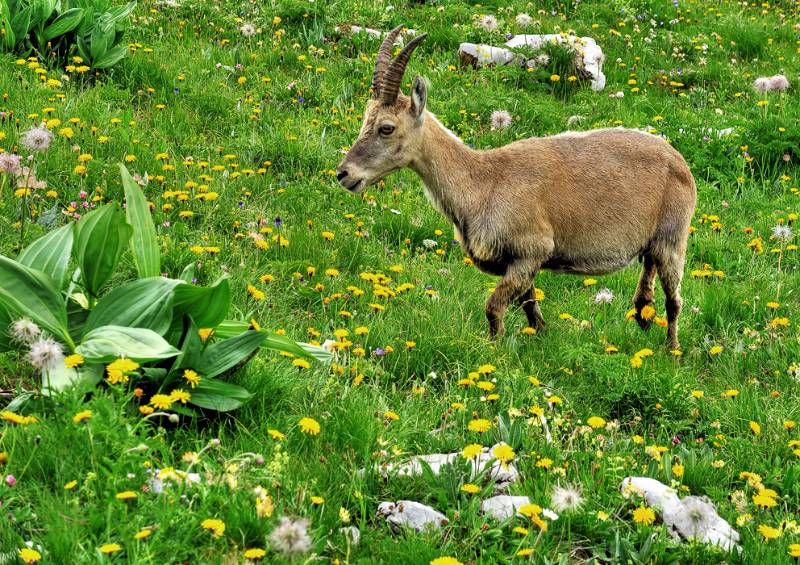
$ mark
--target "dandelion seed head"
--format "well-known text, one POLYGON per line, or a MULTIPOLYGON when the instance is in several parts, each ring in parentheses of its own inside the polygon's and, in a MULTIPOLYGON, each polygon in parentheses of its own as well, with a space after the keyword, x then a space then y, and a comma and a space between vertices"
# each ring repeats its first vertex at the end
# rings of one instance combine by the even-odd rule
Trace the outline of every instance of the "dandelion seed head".
POLYGON ((533 21, 530 15, 526 13, 520 13, 515 17, 516 24, 520 27, 525 28, 531 25, 532 21, 533 21))
POLYGON ((491 115, 491 126, 493 130, 504 129, 510 126, 512 122, 512 118, 509 112, 505 110, 494 110, 491 115))
POLYGON ((311 549, 312 541, 307 532, 308 520, 304 519, 296 520, 292 520, 286 517, 281 517, 279 524, 269 537, 269 541, 276 550, 283 554, 288 556, 293 555, 305 554, 311 549))
POLYGON ((28 318, 24 317, 17 320, 11 324, 11 336, 17 341, 28 344, 32 343, 38 339, 42 332, 38 325, 28 318))
POLYGON ((563 487, 559 485, 555 487, 551 496, 551 504, 554 509, 559 512, 566 512, 576 510, 585 502, 580 488, 568 485, 563 487))
POLYGON ((594 304, 609 304, 614 300, 614 295, 612 291, 608 288, 604 288, 597 292, 594 299, 594 304))
POLYGON ((773 227, 772 233, 774 238, 780 240, 788 240, 792 238, 793 233, 791 227, 787 225, 780 224, 773 227))
POLYGON ((485 31, 490 32, 495 31, 498 27, 498 22, 496 17, 492 15, 483 15, 479 20, 479 24, 485 31))
POLYGON ((43 152, 47 150, 53 137, 53 133, 43 126, 36 126, 25 132, 20 139, 21 146, 31 152, 43 152))
POLYGON ((63 363, 63 349, 61 345, 52 338, 41 338, 30 344, 30 349, 28 354, 28 358, 31 364, 38 369, 43 370, 47 370, 55 367, 63 363))

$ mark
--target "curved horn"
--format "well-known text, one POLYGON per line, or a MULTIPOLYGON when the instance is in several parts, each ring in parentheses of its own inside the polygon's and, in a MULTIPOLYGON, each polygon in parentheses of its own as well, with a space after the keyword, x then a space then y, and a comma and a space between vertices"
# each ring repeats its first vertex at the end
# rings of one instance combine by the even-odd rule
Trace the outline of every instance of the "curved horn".
POLYGON ((401 81, 411 55, 418 45, 427 37, 427 33, 423 33, 411 40, 402 50, 392 62, 385 74, 382 81, 380 97, 381 102, 385 105, 392 105, 396 101, 399 91, 401 81))
POLYGON ((404 26, 402 24, 389 32, 386 36, 379 49, 375 65, 372 83, 373 98, 377 99, 379 96, 379 91, 384 74, 390 63, 391 59, 391 52, 395 41, 404 26))

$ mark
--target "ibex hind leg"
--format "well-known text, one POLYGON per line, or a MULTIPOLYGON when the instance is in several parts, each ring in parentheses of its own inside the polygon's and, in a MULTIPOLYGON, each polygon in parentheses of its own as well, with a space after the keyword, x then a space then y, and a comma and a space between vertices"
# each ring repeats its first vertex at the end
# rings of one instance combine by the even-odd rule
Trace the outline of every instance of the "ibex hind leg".
POLYGON ((651 325, 651 319, 645 319, 642 315, 642 311, 645 306, 652 306, 654 303, 654 288, 655 278, 657 271, 655 260, 650 251, 643 254, 642 269, 639 282, 634 297, 633 302, 635 310, 635 319, 639 326, 644 330, 648 330, 651 325))
POLYGON ((686 246, 685 240, 677 244, 659 248, 654 255, 659 278, 665 295, 665 301, 668 325, 667 345, 668 349, 679 349, 680 345, 678 337, 678 318, 682 307, 681 286, 684 269, 686 246))
MULTIPOLYGON (((512 302, 519 299, 527 292, 531 291, 531 282, 538 271, 541 264, 541 260, 518 260, 508 266, 505 274, 486 303, 486 314, 489 324, 490 336, 494 338, 504 332, 503 316, 512 302)), ((535 318, 538 306, 531 308, 531 313, 535 318)), ((541 311, 538 316, 541 317, 541 311)))
POLYGON ((535 296, 535 287, 531 286, 528 290, 523 293, 517 300, 518 305, 523 309, 527 319, 529 327, 533 328, 538 332, 542 332, 546 325, 538 301, 535 296))

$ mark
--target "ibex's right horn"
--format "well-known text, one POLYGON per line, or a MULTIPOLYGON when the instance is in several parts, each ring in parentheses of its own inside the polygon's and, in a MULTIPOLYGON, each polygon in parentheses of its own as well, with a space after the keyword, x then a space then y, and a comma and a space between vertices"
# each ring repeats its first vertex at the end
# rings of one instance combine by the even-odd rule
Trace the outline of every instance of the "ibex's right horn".
POLYGON ((394 43, 400 32, 404 26, 402 24, 395 28, 387 34, 379 49, 375 65, 372 83, 373 98, 379 98, 379 93, 384 74, 392 58, 391 54, 394 43))
POLYGON ((380 100, 385 105, 392 105, 396 101, 403 75, 411 55, 417 46, 427 37, 427 33, 423 33, 411 40, 402 50, 392 62, 385 74, 381 85, 380 94, 380 100))

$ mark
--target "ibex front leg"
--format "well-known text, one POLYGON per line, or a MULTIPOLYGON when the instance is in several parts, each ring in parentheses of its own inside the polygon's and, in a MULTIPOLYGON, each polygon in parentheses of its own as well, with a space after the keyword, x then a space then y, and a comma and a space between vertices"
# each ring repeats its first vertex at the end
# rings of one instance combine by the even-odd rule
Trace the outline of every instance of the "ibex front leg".
POLYGON ((486 311, 491 337, 495 337, 503 333, 504 329, 503 317, 510 303, 531 291, 532 281, 543 261, 527 259, 516 261, 509 266, 505 274, 486 304, 486 311))

